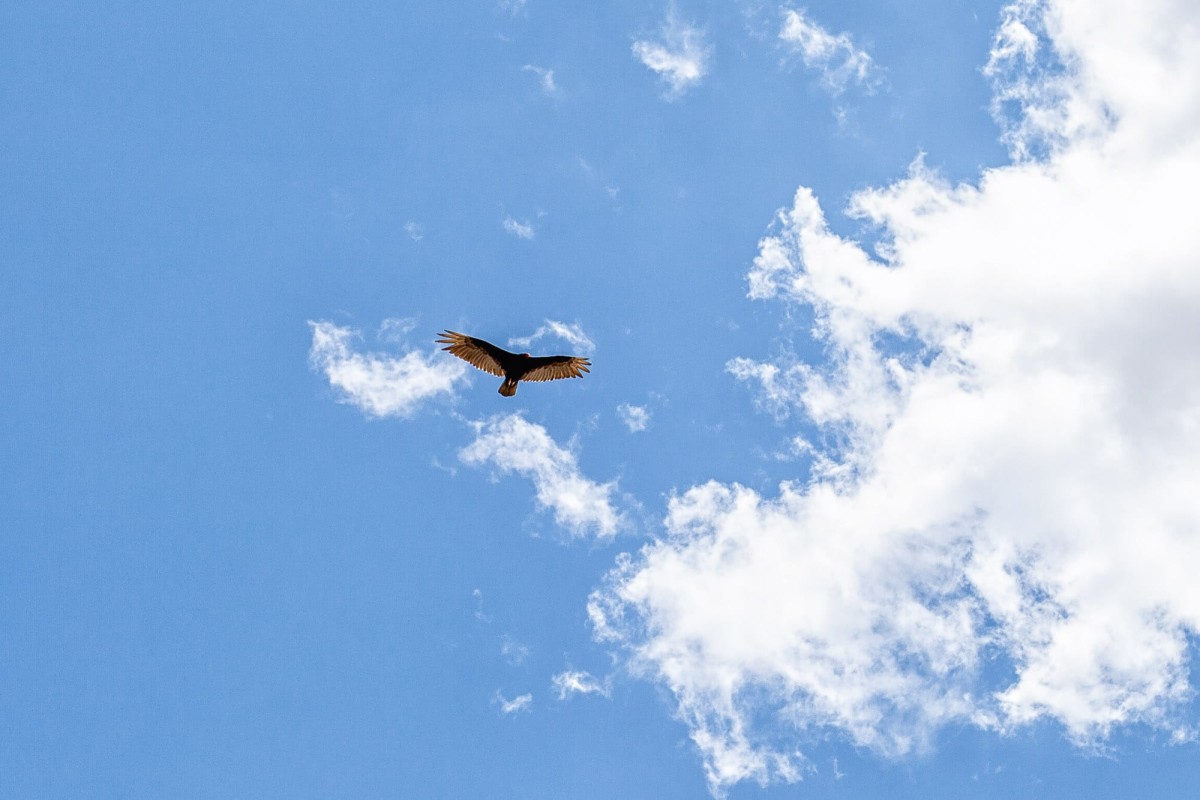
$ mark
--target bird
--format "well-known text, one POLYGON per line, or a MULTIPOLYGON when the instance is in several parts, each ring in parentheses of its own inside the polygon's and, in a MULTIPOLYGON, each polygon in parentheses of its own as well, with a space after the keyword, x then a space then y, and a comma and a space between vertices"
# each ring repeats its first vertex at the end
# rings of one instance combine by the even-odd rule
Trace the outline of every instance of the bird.
POLYGON ((516 394, 518 381, 546 381, 564 378, 578 378, 589 372, 590 360, 582 357, 562 355, 533 357, 528 353, 511 353, 484 340, 453 331, 445 330, 436 343, 446 345, 443 349, 488 373, 505 378, 498 391, 502 396, 511 397, 516 394))

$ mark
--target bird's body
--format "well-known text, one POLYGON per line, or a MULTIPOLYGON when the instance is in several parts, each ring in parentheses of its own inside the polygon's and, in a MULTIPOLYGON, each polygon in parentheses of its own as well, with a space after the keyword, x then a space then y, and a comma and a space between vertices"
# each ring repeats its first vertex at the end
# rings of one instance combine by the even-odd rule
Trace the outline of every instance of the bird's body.
POLYGON ((562 355, 534 357, 527 353, 511 353, 484 340, 451 331, 445 331, 436 342, 446 345, 443 349, 484 371, 505 378, 498 392, 507 398, 516 394, 518 381, 544 381, 566 378, 581 377, 589 371, 590 361, 586 358, 562 355))

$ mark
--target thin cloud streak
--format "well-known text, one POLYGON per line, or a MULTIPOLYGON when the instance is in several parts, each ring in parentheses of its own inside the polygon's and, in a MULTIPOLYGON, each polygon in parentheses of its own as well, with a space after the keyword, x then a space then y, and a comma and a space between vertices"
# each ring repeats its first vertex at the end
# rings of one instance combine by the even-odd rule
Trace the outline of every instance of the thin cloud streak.
POLYGON ((522 68, 523 71, 532 73, 538 76, 540 85, 543 93, 550 97, 557 97, 561 95, 561 91, 556 82, 553 69, 545 68, 530 64, 526 64, 522 68))
POLYGON ((596 346, 592 339, 586 334, 579 323, 564 323, 559 321, 547 319, 534 333, 527 337, 513 337, 508 340, 509 346, 528 348, 542 339, 548 337, 554 337, 564 340, 579 352, 585 355, 590 355, 595 352, 596 346))
POLYGON ((492 698, 492 704, 497 707, 502 715, 507 716, 523 712, 527 712, 531 709, 533 698, 531 693, 520 695, 510 700, 505 697, 498 689, 492 698))

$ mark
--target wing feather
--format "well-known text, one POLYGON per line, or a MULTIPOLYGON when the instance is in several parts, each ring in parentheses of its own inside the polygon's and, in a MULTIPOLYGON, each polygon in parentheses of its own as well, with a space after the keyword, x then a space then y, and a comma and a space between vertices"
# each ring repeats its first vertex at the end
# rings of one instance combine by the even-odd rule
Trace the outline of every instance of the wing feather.
POLYGON ((568 378, 577 378, 590 371, 590 362, 587 358, 568 356, 549 356, 528 359, 532 366, 521 376, 520 380, 536 382, 568 378))
POLYGON ((484 340, 447 330, 441 336, 436 343, 449 346, 441 348, 466 361, 477 368, 490 374, 500 377, 504 377, 504 371, 501 365, 501 360, 506 352, 484 340))

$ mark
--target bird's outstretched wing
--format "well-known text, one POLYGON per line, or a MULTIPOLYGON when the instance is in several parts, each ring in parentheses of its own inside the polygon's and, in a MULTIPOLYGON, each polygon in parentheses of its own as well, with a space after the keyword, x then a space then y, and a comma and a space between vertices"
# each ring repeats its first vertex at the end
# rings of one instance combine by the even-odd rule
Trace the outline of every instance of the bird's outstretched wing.
POLYGON ((537 382, 568 378, 582 377, 584 373, 590 372, 590 362, 587 358, 558 355, 560 356, 532 357, 528 359, 529 369, 521 376, 521 380, 537 382))
POLYGON ((447 345, 443 349, 484 371, 493 375, 503 377, 504 371, 502 364, 513 359, 514 355, 484 340, 447 330, 442 334, 436 343, 447 345))

